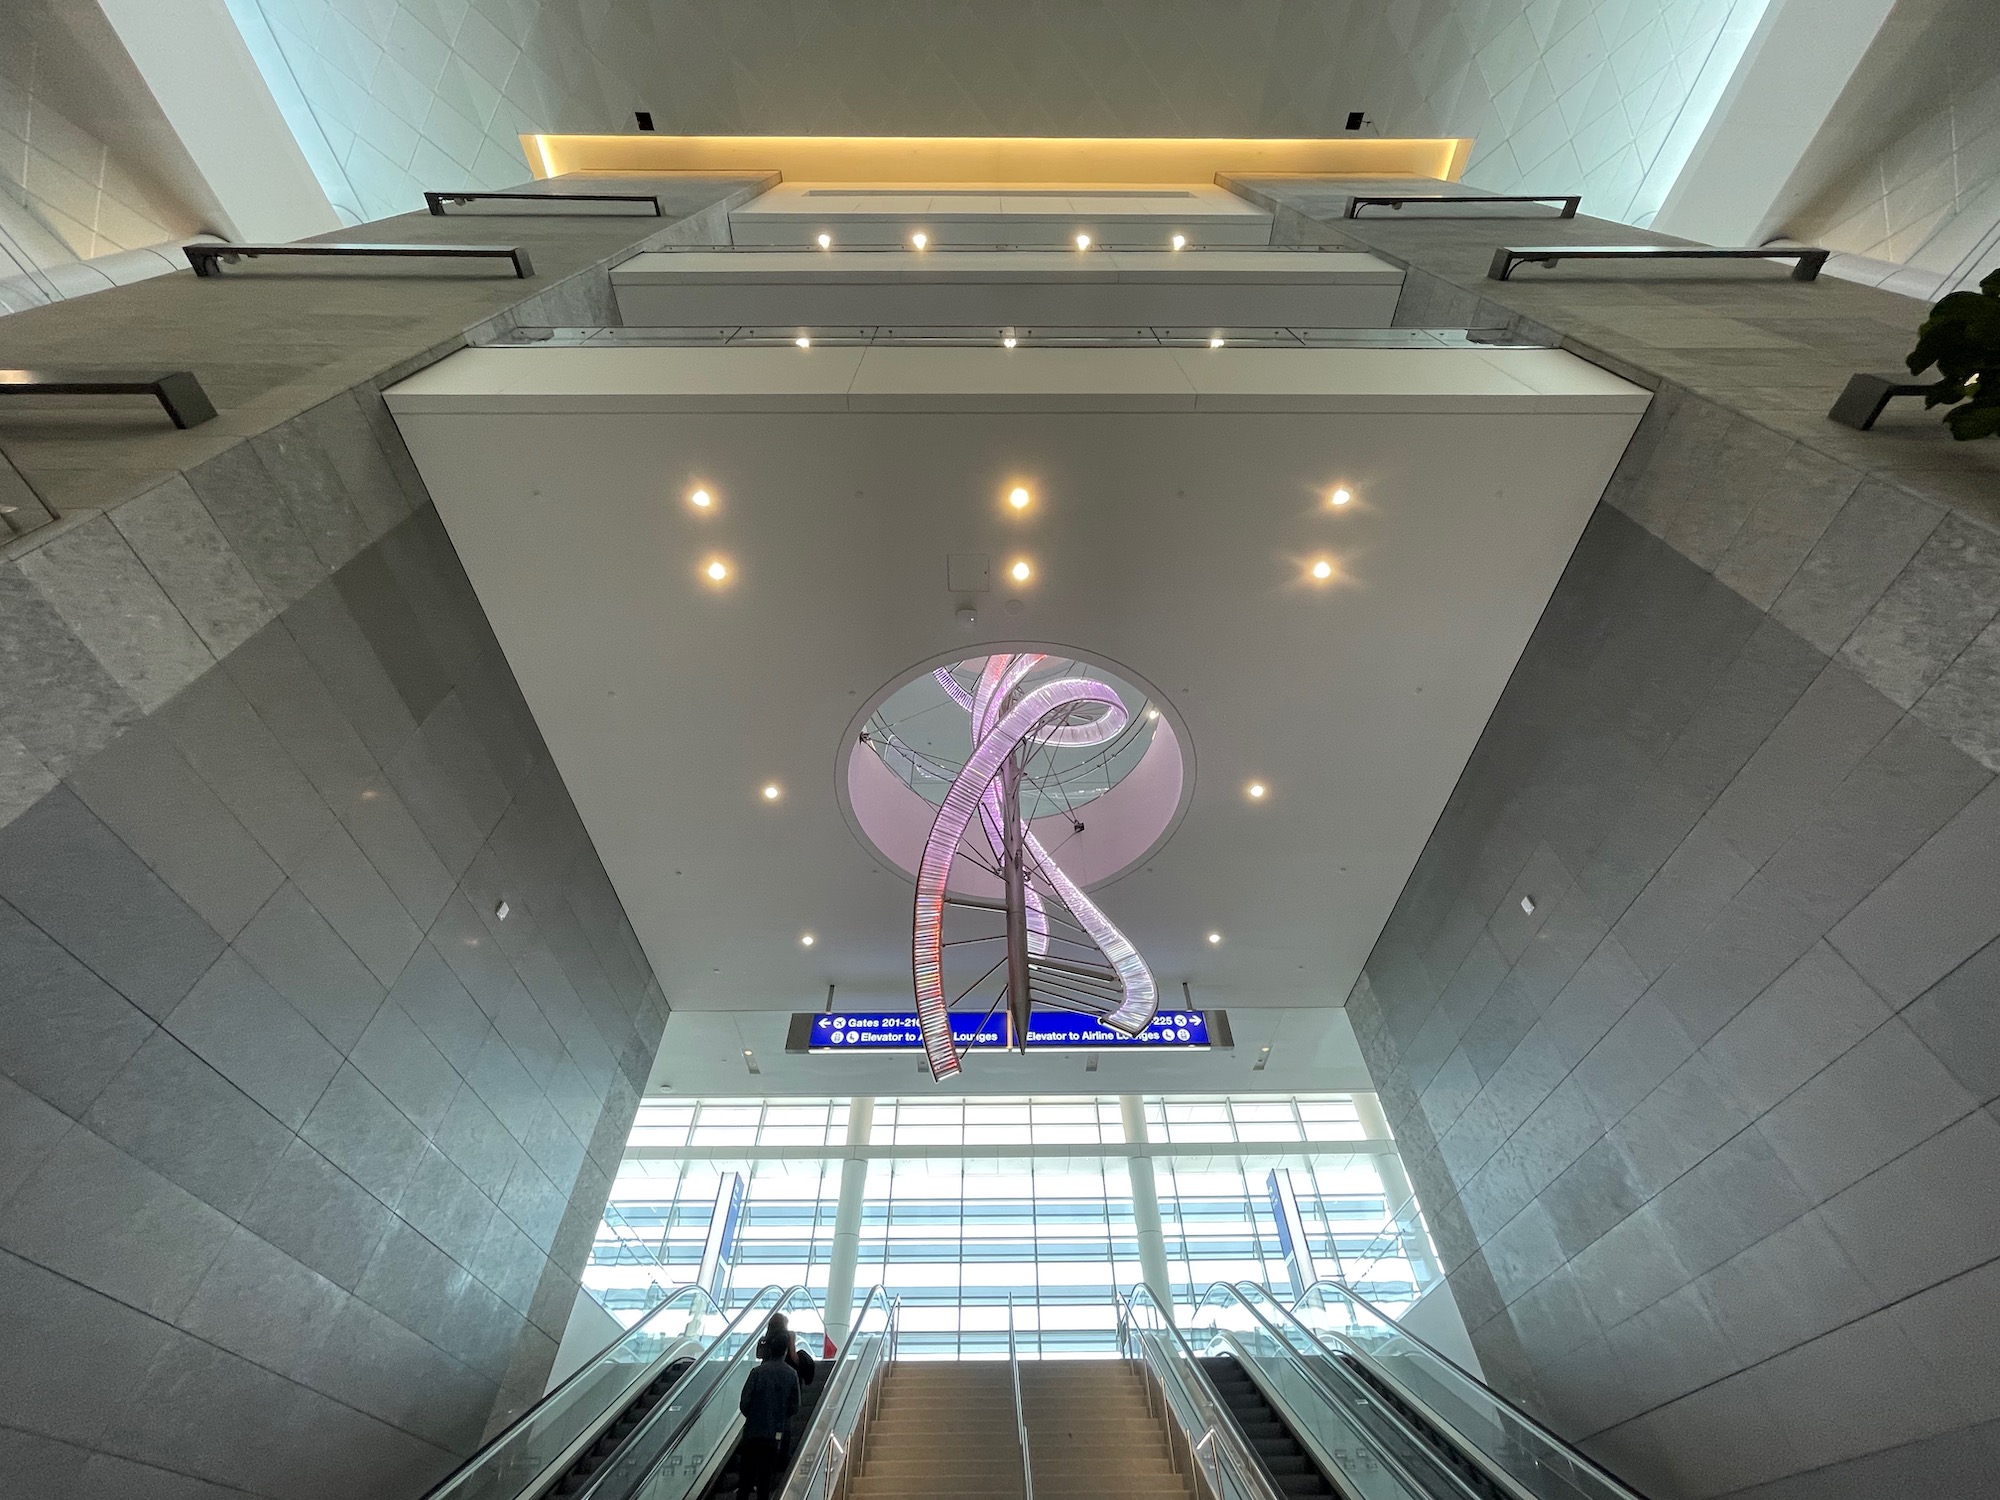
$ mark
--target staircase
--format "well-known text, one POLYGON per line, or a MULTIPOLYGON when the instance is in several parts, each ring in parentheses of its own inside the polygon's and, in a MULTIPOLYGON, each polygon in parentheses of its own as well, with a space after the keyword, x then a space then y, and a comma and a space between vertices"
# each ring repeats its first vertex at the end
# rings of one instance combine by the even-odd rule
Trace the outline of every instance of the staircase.
POLYGON ((1020 1365, 1023 1405, 1029 1438, 1035 1500, 1187 1500, 1190 1491, 1182 1475, 1176 1472, 1163 1419, 1148 1409, 1145 1380, 1137 1366, 1120 1360, 1036 1361, 1020 1365))
MULTIPOLYGON (((1010 1370, 1006 1362, 926 1362, 893 1363, 886 1375, 879 1409, 867 1427, 861 1470, 848 1489, 851 1500, 1020 1500, 1023 1490, 1010 1370)), ((1040 1493, 1040 1465, 1036 1472, 1038 1500, 1040 1493)))
POLYGON ((1279 1490, 1291 1497, 1329 1497, 1338 1494, 1278 1416, 1250 1376, 1232 1356, 1203 1357, 1199 1361, 1215 1389, 1229 1407, 1237 1425, 1279 1490))

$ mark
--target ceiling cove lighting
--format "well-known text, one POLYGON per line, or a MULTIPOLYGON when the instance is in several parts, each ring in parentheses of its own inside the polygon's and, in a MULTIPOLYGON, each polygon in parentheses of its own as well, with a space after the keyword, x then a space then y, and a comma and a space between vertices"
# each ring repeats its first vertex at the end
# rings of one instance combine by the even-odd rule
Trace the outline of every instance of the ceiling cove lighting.
POLYGON ((1087 251, 1091 244, 1091 237, 1087 234, 1080 233, 1075 236, 1075 247, 1080 251, 1087 251))
POLYGON ((1186 237, 1181 234, 1176 234, 1171 237, 1170 244, 1172 249, 1178 251, 1185 248, 1187 243, 1186 237))
POLYGON ((801 349, 809 349, 811 346, 811 340, 809 336, 801 335, 794 340, 796 346, 801 349))
POLYGON ((914 249, 921 251, 925 249, 928 243, 928 237, 924 232, 918 231, 911 235, 910 242, 914 249))
POLYGON ((1219 335, 1211 337, 1208 347, 1212 349, 1219 349, 1225 346, 1225 339, 1219 335))
POLYGON ((817 236, 817 243, 819 247, 824 250, 831 248, 832 240, 830 234, 822 233, 817 236))
POLYGON ((1004 348, 1009 349, 1015 348, 1017 344, 1017 338, 1010 334, 1003 337, 1002 342, 1004 348))

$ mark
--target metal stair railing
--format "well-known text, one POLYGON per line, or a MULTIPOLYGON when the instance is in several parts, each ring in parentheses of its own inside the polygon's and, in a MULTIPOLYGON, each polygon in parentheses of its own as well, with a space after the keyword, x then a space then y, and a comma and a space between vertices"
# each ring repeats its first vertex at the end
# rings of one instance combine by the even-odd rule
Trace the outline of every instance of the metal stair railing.
POLYGON ((1507 1399, 1399 1324, 1343 1283, 1322 1278, 1295 1299, 1287 1316, 1328 1353, 1349 1355, 1402 1401, 1473 1456, 1484 1457, 1489 1472, 1495 1468, 1540 1500, 1643 1500, 1642 1496, 1507 1399))
POLYGON ((1136 1360, 1150 1376, 1149 1394, 1156 1389, 1175 1429, 1170 1435, 1176 1460, 1184 1459, 1198 1472, 1211 1500, 1285 1500, 1247 1445, 1235 1421, 1210 1384, 1191 1347, 1146 1283, 1139 1283, 1129 1296, 1114 1292, 1118 1311, 1117 1331, 1120 1350, 1126 1358, 1136 1360))
POLYGON ((868 1425, 878 1409, 886 1375, 895 1361, 901 1308, 901 1299, 889 1299, 883 1286, 873 1287, 852 1323, 845 1348, 838 1351, 838 1364, 810 1427, 800 1442, 800 1455, 780 1495, 780 1500, 836 1500, 859 1468, 865 1452, 868 1425))
POLYGON ((1010 1294, 1008 1298, 1008 1353, 1017 1437, 1020 1449, 1024 1500, 1033 1500, 1032 1462, 1020 1380, 1020 1369, 1015 1331, 1015 1298, 1010 1294))

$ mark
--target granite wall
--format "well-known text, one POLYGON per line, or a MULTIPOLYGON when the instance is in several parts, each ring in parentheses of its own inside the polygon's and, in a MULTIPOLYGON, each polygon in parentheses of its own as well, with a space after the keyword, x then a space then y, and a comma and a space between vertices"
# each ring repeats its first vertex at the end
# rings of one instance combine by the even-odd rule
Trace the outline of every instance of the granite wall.
POLYGON ((0 568, 0 1490, 37 1496, 416 1495, 543 1388, 662 1027, 665 1001, 415 471, 372 385, 358 388, 112 508, 45 527, 0 568))
POLYGON ((1657 404, 1581 543, 1348 1003, 1487 1374, 1655 1497, 1809 1497, 1983 1492, 2000 1452, 2000 1384, 1988 1356, 2000 1304, 2000 865, 2000 791, 1991 772, 1905 704, 1922 701, 1922 673, 1895 700, 1867 679, 1892 653, 1857 656, 1856 641, 1892 645, 1908 672, 1924 635, 1910 609, 1943 565, 1964 603, 1999 596, 2000 549, 1970 523, 1846 481, 1803 455, 1691 452, 1673 402, 1657 404), (1628 514, 1670 531, 1716 493, 1734 493, 1819 538, 1745 537, 1737 559, 1797 552, 1761 607, 1628 514), (1898 634, 1857 593, 1869 585, 1908 621, 1898 634))

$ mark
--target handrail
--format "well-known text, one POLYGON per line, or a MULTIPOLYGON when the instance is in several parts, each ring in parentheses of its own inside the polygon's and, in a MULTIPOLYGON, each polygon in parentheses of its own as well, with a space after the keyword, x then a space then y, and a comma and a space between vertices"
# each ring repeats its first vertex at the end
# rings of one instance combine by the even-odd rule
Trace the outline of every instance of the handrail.
MULTIPOLYGON (((705 1312, 716 1311, 715 1298, 704 1288, 690 1283, 670 1292, 664 1300, 530 1406, 424 1496, 424 1500, 450 1500, 471 1494, 469 1487, 477 1476, 503 1470, 519 1462, 534 1462, 514 1452, 536 1428, 617 1360, 617 1355, 642 1337, 658 1335, 653 1323, 684 1302, 690 1326, 705 1312)), ((564 1463, 579 1446, 587 1446, 616 1414, 616 1408, 659 1369, 660 1358, 635 1365, 635 1373, 605 1399, 602 1408, 587 1419, 542 1462, 529 1485, 515 1487, 524 1493, 546 1478, 549 1469, 564 1463)))
POLYGON ((1028 1431, 1026 1427, 1015 1331, 1015 1298, 1011 1292, 1008 1297, 1008 1352, 1017 1434, 1021 1455, 1024 1500, 1033 1500, 1032 1464, 1028 1431))
POLYGON ((775 1283, 760 1289, 710 1345, 696 1365, 685 1374, 674 1390, 695 1393, 692 1405, 683 1410, 672 1394, 635 1430, 622 1450, 596 1474, 582 1496, 621 1500, 645 1494, 685 1438, 706 1413, 719 1392, 732 1389, 731 1374, 749 1356, 754 1359, 758 1342, 755 1332, 772 1314, 787 1310, 795 1301, 810 1300, 805 1288, 797 1286, 781 1290, 775 1283), (652 1431, 671 1420, 675 1424, 663 1438, 653 1439, 652 1431), (725 1349, 733 1338, 737 1341, 733 1349, 725 1349))
POLYGON ((880 1283, 872 1289, 852 1321, 848 1344, 837 1353, 838 1362, 809 1429, 800 1442, 801 1461, 795 1464, 779 1500, 828 1500, 848 1465, 858 1452, 858 1438, 880 1379, 894 1360, 901 1305, 900 1298, 890 1299, 880 1283), (886 1309, 887 1325, 881 1332, 861 1332, 872 1308, 878 1314, 886 1309))
MULTIPOLYGON (((1269 1299, 1298 1334, 1332 1359, 1343 1353, 1357 1359, 1368 1373, 1390 1387, 1393 1392, 1457 1447, 1462 1455, 1512 1500, 1547 1500, 1525 1487, 1520 1480, 1493 1461, 1486 1453, 1428 1405, 1381 1369, 1378 1363, 1357 1345, 1336 1331, 1329 1330, 1342 1346, 1337 1351, 1259 1284, 1247 1281, 1237 1283, 1235 1289, 1247 1308, 1256 1313, 1245 1292, 1254 1291, 1269 1299)), ((1309 1369, 1312 1379, 1324 1390, 1335 1395, 1329 1382, 1316 1370, 1309 1369)))
MULTIPOLYGON (((1571 1466, 1592 1477, 1614 1500, 1643 1500, 1642 1496, 1528 1413, 1339 1280, 1321 1277, 1306 1288, 1288 1310, 1301 1329, 1324 1349, 1325 1343, 1316 1331, 1297 1318, 1296 1310, 1317 1293, 1323 1298, 1329 1292, 1364 1311, 1394 1337, 1406 1341, 1435 1362, 1446 1383, 1471 1389, 1475 1396, 1503 1409, 1513 1423, 1533 1434, 1571 1466)), ((1430 1418, 1435 1406, 1409 1390, 1407 1382, 1389 1370, 1376 1352, 1362 1348, 1357 1341, 1340 1334, 1341 1340, 1363 1358, 1369 1371, 1430 1418)), ((1440 1416, 1437 1424, 1472 1450, 1483 1454, 1487 1451, 1463 1432, 1459 1426, 1440 1416)))
POLYGON ((1120 1347, 1129 1359, 1136 1343, 1140 1357, 1153 1369, 1165 1396, 1170 1378, 1191 1411, 1173 1413, 1188 1444, 1190 1460, 1204 1471, 1213 1500, 1284 1500, 1281 1494, 1248 1448, 1233 1418, 1227 1413, 1202 1374, 1195 1353, 1147 1283, 1140 1282, 1129 1295, 1114 1291, 1120 1347), (1198 1386, 1154 1357, 1142 1334, 1161 1331, 1200 1382, 1198 1386), (1140 1330, 1135 1315, 1142 1299, 1160 1319, 1162 1330, 1140 1330))
POLYGON ((1580 205, 1580 195, 1570 194, 1530 195, 1506 194, 1484 195, 1401 194, 1397 195, 1358 195, 1351 198, 1344 217, 1355 220, 1361 217, 1359 211, 1362 206, 1386 206, 1398 212, 1406 204, 1558 203, 1563 206, 1555 218, 1574 219, 1580 205))
MULTIPOLYGON (((1246 1287, 1269 1296, 1262 1288, 1248 1282, 1236 1283, 1215 1282, 1204 1294, 1196 1310, 1220 1293, 1232 1299, 1260 1325, 1320 1392, 1329 1405, 1345 1414, 1353 1397, 1348 1393, 1336 1391, 1323 1375, 1303 1358, 1283 1333, 1245 1294, 1246 1287)), ((1412 1494, 1430 1494, 1432 1490, 1369 1431, 1349 1417, 1346 1424, 1364 1448, 1373 1463, 1393 1476, 1412 1494)), ((1302 1324, 1298 1327, 1312 1346, 1323 1350, 1324 1346, 1302 1324)), ((1463 1482, 1447 1469, 1445 1473, 1463 1489, 1463 1482)), ((1399 1415, 1394 1420, 1406 1427, 1399 1415)))

